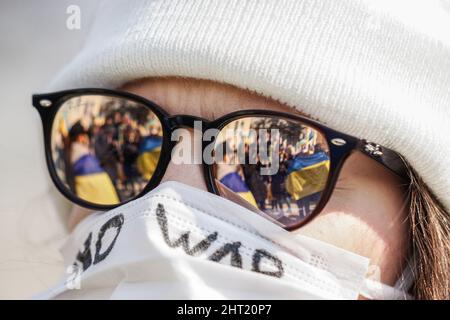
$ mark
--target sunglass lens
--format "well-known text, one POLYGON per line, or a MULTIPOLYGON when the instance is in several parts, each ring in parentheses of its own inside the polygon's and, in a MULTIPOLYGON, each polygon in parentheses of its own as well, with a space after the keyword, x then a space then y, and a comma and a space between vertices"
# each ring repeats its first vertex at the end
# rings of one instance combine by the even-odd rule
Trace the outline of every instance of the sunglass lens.
POLYGON ((51 155, 56 174, 62 184, 75 196, 90 203, 98 205, 112 205, 121 203, 131 199, 140 193, 150 180, 159 161, 163 137, 163 132, 161 123, 155 113, 145 106, 130 100, 117 97, 98 95, 82 95, 70 98, 63 103, 57 112, 52 126, 51 137, 51 155))
POLYGON ((221 196, 231 199, 237 195, 247 203, 258 209, 268 218, 275 221, 280 225, 286 228, 296 226, 312 214, 320 201, 328 179, 330 165, 329 150, 327 141, 322 133, 313 127, 301 122, 274 116, 256 116, 239 118, 227 124, 218 134, 215 140, 213 174, 215 185, 221 196))

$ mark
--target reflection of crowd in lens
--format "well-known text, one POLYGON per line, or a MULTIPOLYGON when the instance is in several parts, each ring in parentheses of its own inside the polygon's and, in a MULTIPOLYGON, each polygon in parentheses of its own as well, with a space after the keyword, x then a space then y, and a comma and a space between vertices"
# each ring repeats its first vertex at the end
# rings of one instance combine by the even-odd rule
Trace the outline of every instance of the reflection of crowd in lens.
MULTIPOLYGON (((115 204, 131 199, 142 191, 153 175, 160 157, 162 142, 162 129, 160 121, 150 110, 136 104, 119 99, 111 100, 96 100, 95 96, 90 96, 83 100, 75 99, 63 105, 58 112, 52 134, 52 152, 57 174, 79 198, 97 204, 115 204)), ((248 117, 230 123, 226 129, 231 129, 235 138, 240 136, 239 144, 220 137, 217 141, 222 141, 215 150, 222 149, 222 160, 216 158, 215 177, 218 187, 229 190, 240 196, 253 206, 258 208, 284 224, 288 225, 299 221, 309 215, 318 203, 328 177, 329 165, 328 151, 326 142, 318 131, 284 119, 265 117, 248 117), (258 146, 263 138, 257 134, 250 139, 248 133, 250 129, 269 129, 275 127, 280 132, 277 148, 278 159, 273 159, 269 156, 273 153, 270 134, 267 138, 267 157, 263 157, 257 152, 253 155, 249 144, 257 142, 258 146), (262 175, 263 168, 272 167, 278 161, 279 167, 272 175, 262 175), (240 159, 242 150, 244 159, 240 159)))
MULTIPOLYGON (((153 173, 159 158, 162 141, 162 135, 160 122, 153 113, 142 107, 138 108, 134 105, 124 105, 119 101, 102 103, 102 107, 87 112, 70 125, 69 131, 60 128, 59 133, 63 142, 56 151, 57 158, 55 162, 58 171, 62 173, 68 186, 82 199, 95 203, 113 204, 125 201, 138 194, 145 186, 153 173), (64 169, 60 166, 64 162, 64 169)), ((61 121, 66 122, 63 116, 61 121)), ((67 108, 69 114, 71 109, 67 108)))
MULTIPOLYGON (((238 164, 228 157, 223 157, 224 161, 217 165, 217 175, 220 185, 235 192, 252 204, 279 221, 288 225, 302 220, 312 212, 319 201, 328 177, 329 163, 328 150, 323 147, 325 143, 318 132, 310 128, 304 128, 295 144, 288 144, 286 140, 288 133, 284 134, 281 130, 279 153, 279 166, 276 173, 272 175, 261 175, 262 167, 272 165, 257 158, 256 164, 249 164, 248 145, 244 147, 246 161, 242 164, 238 164)), ((237 148, 231 147, 229 142, 227 147, 235 153, 237 148)))

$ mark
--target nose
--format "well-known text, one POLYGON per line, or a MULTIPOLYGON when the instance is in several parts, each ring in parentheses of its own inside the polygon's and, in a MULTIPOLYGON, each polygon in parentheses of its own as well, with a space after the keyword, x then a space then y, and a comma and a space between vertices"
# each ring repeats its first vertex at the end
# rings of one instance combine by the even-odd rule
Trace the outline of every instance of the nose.
POLYGON ((171 158, 161 182, 162 183, 166 181, 175 181, 183 183, 205 191, 207 191, 207 186, 204 178, 203 169, 201 162, 201 154, 195 153, 194 155, 194 151, 202 151, 193 146, 196 144, 201 146, 202 133, 198 130, 182 128, 176 130, 183 130, 182 138, 175 146, 172 151, 171 158), (184 161, 181 161, 180 157, 181 153, 184 161))
POLYGON ((203 175, 203 170, 201 165, 197 164, 175 164, 171 161, 168 166, 164 176, 160 183, 167 181, 175 181, 183 183, 205 191, 207 191, 207 187, 203 175))

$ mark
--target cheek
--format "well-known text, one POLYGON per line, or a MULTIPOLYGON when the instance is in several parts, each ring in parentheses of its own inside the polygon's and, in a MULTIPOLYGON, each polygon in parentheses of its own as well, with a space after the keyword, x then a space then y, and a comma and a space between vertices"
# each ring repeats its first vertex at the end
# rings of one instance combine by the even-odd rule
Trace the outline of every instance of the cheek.
POLYGON ((90 209, 83 208, 77 205, 73 205, 69 218, 68 223, 68 227, 69 231, 73 231, 73 230, 79 222, 85 218, 89 215, 95 211, 92 210, 88 210, 90 209))
POLYGON ((332 244, 360 255, 370 258, 371 264, 379 267, 381 271, 381 279, 384 283, 393 284, 402 270, 407 251, 408 235, 408 225, 405 221, 407 216, 406 212, 403 208, 403 190, 399 189, 397 185, 388 174, 384 176, 385 172, 380 172, 376 178, 366 174, 362 175, 356 175, 347 171, 342 173, 342 178, 336 187, 330 200, 322 212, 312 221, 297 232, 332 244))

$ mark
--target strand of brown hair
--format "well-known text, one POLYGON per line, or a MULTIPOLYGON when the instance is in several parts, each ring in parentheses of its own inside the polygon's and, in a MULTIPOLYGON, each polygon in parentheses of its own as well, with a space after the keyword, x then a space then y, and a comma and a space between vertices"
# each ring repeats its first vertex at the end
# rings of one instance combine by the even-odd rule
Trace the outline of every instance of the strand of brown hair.
POLYGON ((441 299, 450 300, 450 215, 436 199, 417 173, 408 165, 410 179, 411 179, 408 192, 410 206, 411 246, 411 263, 414 279, 413 286, 411 290, 412 295, 417 299, 441 299))

